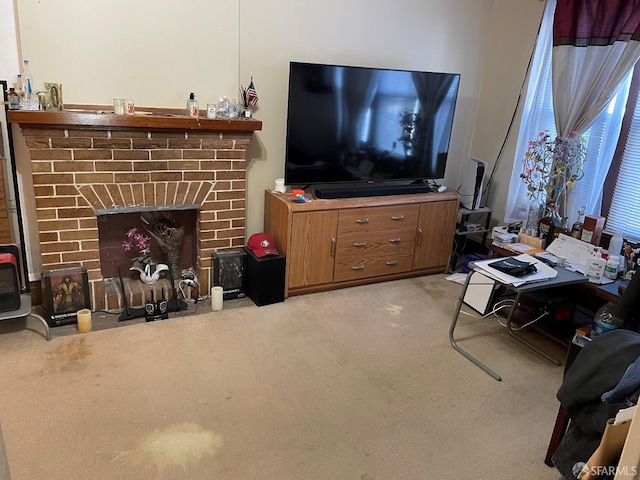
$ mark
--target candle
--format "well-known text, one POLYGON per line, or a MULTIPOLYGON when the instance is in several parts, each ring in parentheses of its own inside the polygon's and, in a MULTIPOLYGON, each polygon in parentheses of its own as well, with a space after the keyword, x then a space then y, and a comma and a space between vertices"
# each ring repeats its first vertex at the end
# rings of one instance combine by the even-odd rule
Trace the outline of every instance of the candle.
POLYGON ((222 310, 223 306, 223 288, 220 286, 214 286, 211 290, 211 302, 212 310, 217 311, 222 310))
POLYGON ((87 309, 82 309, 77 312, 77 328, 80 333, 86 333, 92 330, 92 314, 91 310, 87 309))

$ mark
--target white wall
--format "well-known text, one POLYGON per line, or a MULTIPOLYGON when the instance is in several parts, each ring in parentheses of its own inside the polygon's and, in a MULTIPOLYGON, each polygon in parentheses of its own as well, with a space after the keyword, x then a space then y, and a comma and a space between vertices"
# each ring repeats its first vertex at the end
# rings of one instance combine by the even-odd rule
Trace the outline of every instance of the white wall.
MULTIPOLYGON (((139 106, 182 107, 189 92, 195 91, 202 104, 223 95, 234 97, 239 84, 247 84, 252 75, 260 98, 255 117, 263 121, 263 130, 257 133, 249 148, 247 222, 247 235, 262 230, 264 189, 272 187, 274 178, 283 176, 287 96, 288 62, 293 60, 461 73, 461 80, 448 165, 443 183, 457 189, 461 176, 461 165, 471 155, 492 162, 503 139, 543 7, 541 0, 352 0, 348 2, 333 0, 302 2, 298 0, 187 0, 178 4, 168 0, 151 0, 98 2, 86 0, 50 2, 39 0, 17 0, 22 57, 30 59, 36 85, 49 80, 62 83, 65 103, 110 104, 113 97, 132 97, 139 106)), ((506 155, 499 168, 507 177, 513 161, 506 155)), ((21 158, 20 168, 30 171, 28 158, 21 158)), ((0 0, 1 13, 13 0, 0 0)), ((0 44, 0 55, 14 55, 0 44)))

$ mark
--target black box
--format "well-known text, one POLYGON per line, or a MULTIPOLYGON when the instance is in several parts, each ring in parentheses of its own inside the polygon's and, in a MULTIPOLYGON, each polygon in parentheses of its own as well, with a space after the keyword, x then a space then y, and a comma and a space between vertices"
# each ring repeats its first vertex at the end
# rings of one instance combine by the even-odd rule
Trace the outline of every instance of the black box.
POLYGON ((233 250, 223 250, 212 254, 212 260, 213 266, 212 273, 211 286, 223 286, 223 299, 226 300, 246 297, 246 281, 245 277, 246 265, 246 254, 245 250, 235 249, 233 250))
POLYGON ((79 309, 91 309, 87 271, 85 267, 77 267, 75 268, 69 268, 44 271, 44 286, 43 305, 47 311, 47 322, 51 327, 60 326, 77 323, 77 313, 79 309))
POLYGON ((285 301, 284 300, 286 258, 282 255, 269 255, 262 257, 256 257, 251 250, 245 248, 247 255, 247 294, 257 306, 261 306, 285 301))

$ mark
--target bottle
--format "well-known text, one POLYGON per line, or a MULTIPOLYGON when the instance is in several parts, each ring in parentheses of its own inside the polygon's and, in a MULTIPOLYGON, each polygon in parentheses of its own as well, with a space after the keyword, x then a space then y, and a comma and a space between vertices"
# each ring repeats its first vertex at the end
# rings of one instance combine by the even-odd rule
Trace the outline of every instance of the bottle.
POLYGON ((599 248, 596 248, 593 253, 588 259, 586 263, 585 272, 589 282, 594 283, 600 284, 603 276, 607 261, 603 258, 600 253, 599 248))
POLYGON ((609 243, 608 250, 610 255, 620 255, 622 249, 623 241, 622 235, 617 231, 611 238, 609 243))
POLYGON ((24 94, 30 96, 33 92, 33 79, 30 71, 29 64, 29 60, 24 59, 23 64, 23 69, 21 73, 22 77, 23 88, 24 94))
POLYGON ((584 222, 584 217, 586 206, 581 206, 578 212, 578 220, 573 224, 572 228, 571 237, 579 239, 581 238, 584 222))
POLYGON ((218 108, 218 112, 220 117, 223 118, 229 118, 230 103, 227 97, 222 97, 219 101, 218 108))
POLYGON ((236 99, 232 99, 229 105, 229 118, 237 118, 239 113, 239 106, 236 99))
POLYGON ((611 302, 609 302, 602 306, 595 314, 590 335, 590 338, 595 338, 600 335, 607 333, 615 329, 623 327, 623 319, 620 317, 617 305, 611 302))
POLYGON ((192 92, 187 102, 187 111, 189 116, 195 118, 199 117, 199 106, 198 102, 195 97, 195 93, 192 92))
POLYGON ((10 87, 7 93, 9 105, 9 109, 12 110, 18 110, 20 105, 20 99, 18 93, 16 92, 14 87, 10 87))
POLYGON ((620 262, 620 255, 610 255, 608 259, 606 264, 604 273, 605 277, 613 280, 617 279, 619 270, 620 262))
POLYGON ((21 73, 16 74, 16 84, 15 88, 21 100, 25 99, 26 93, 26 86, 25 82, 23 82, 21 73))

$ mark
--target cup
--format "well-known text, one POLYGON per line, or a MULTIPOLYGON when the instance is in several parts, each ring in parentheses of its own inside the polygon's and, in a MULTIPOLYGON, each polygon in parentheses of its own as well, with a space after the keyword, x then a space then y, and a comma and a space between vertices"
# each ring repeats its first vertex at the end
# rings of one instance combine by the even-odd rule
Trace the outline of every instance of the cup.
POLYGON ((125 114, 130 115, 134 115, 135 113, 134 99, 126 99, 124 101, 123 99, 125 110, 125 114))
POLYGON ((124 115, 125 113, 125 100, 123 99, 114 99, 114 113, 118 115, 124 115))
POLYGON ((279 178, 275 180, 275 185, 274 190, 277 192, 282 193, 286 193, 285 181, 284 178, 279 178))
POLYGON ((223 286, 215 286, 211 288, 211 305, 213 311, 218 311, 222 310, 223 306, 223 286))

